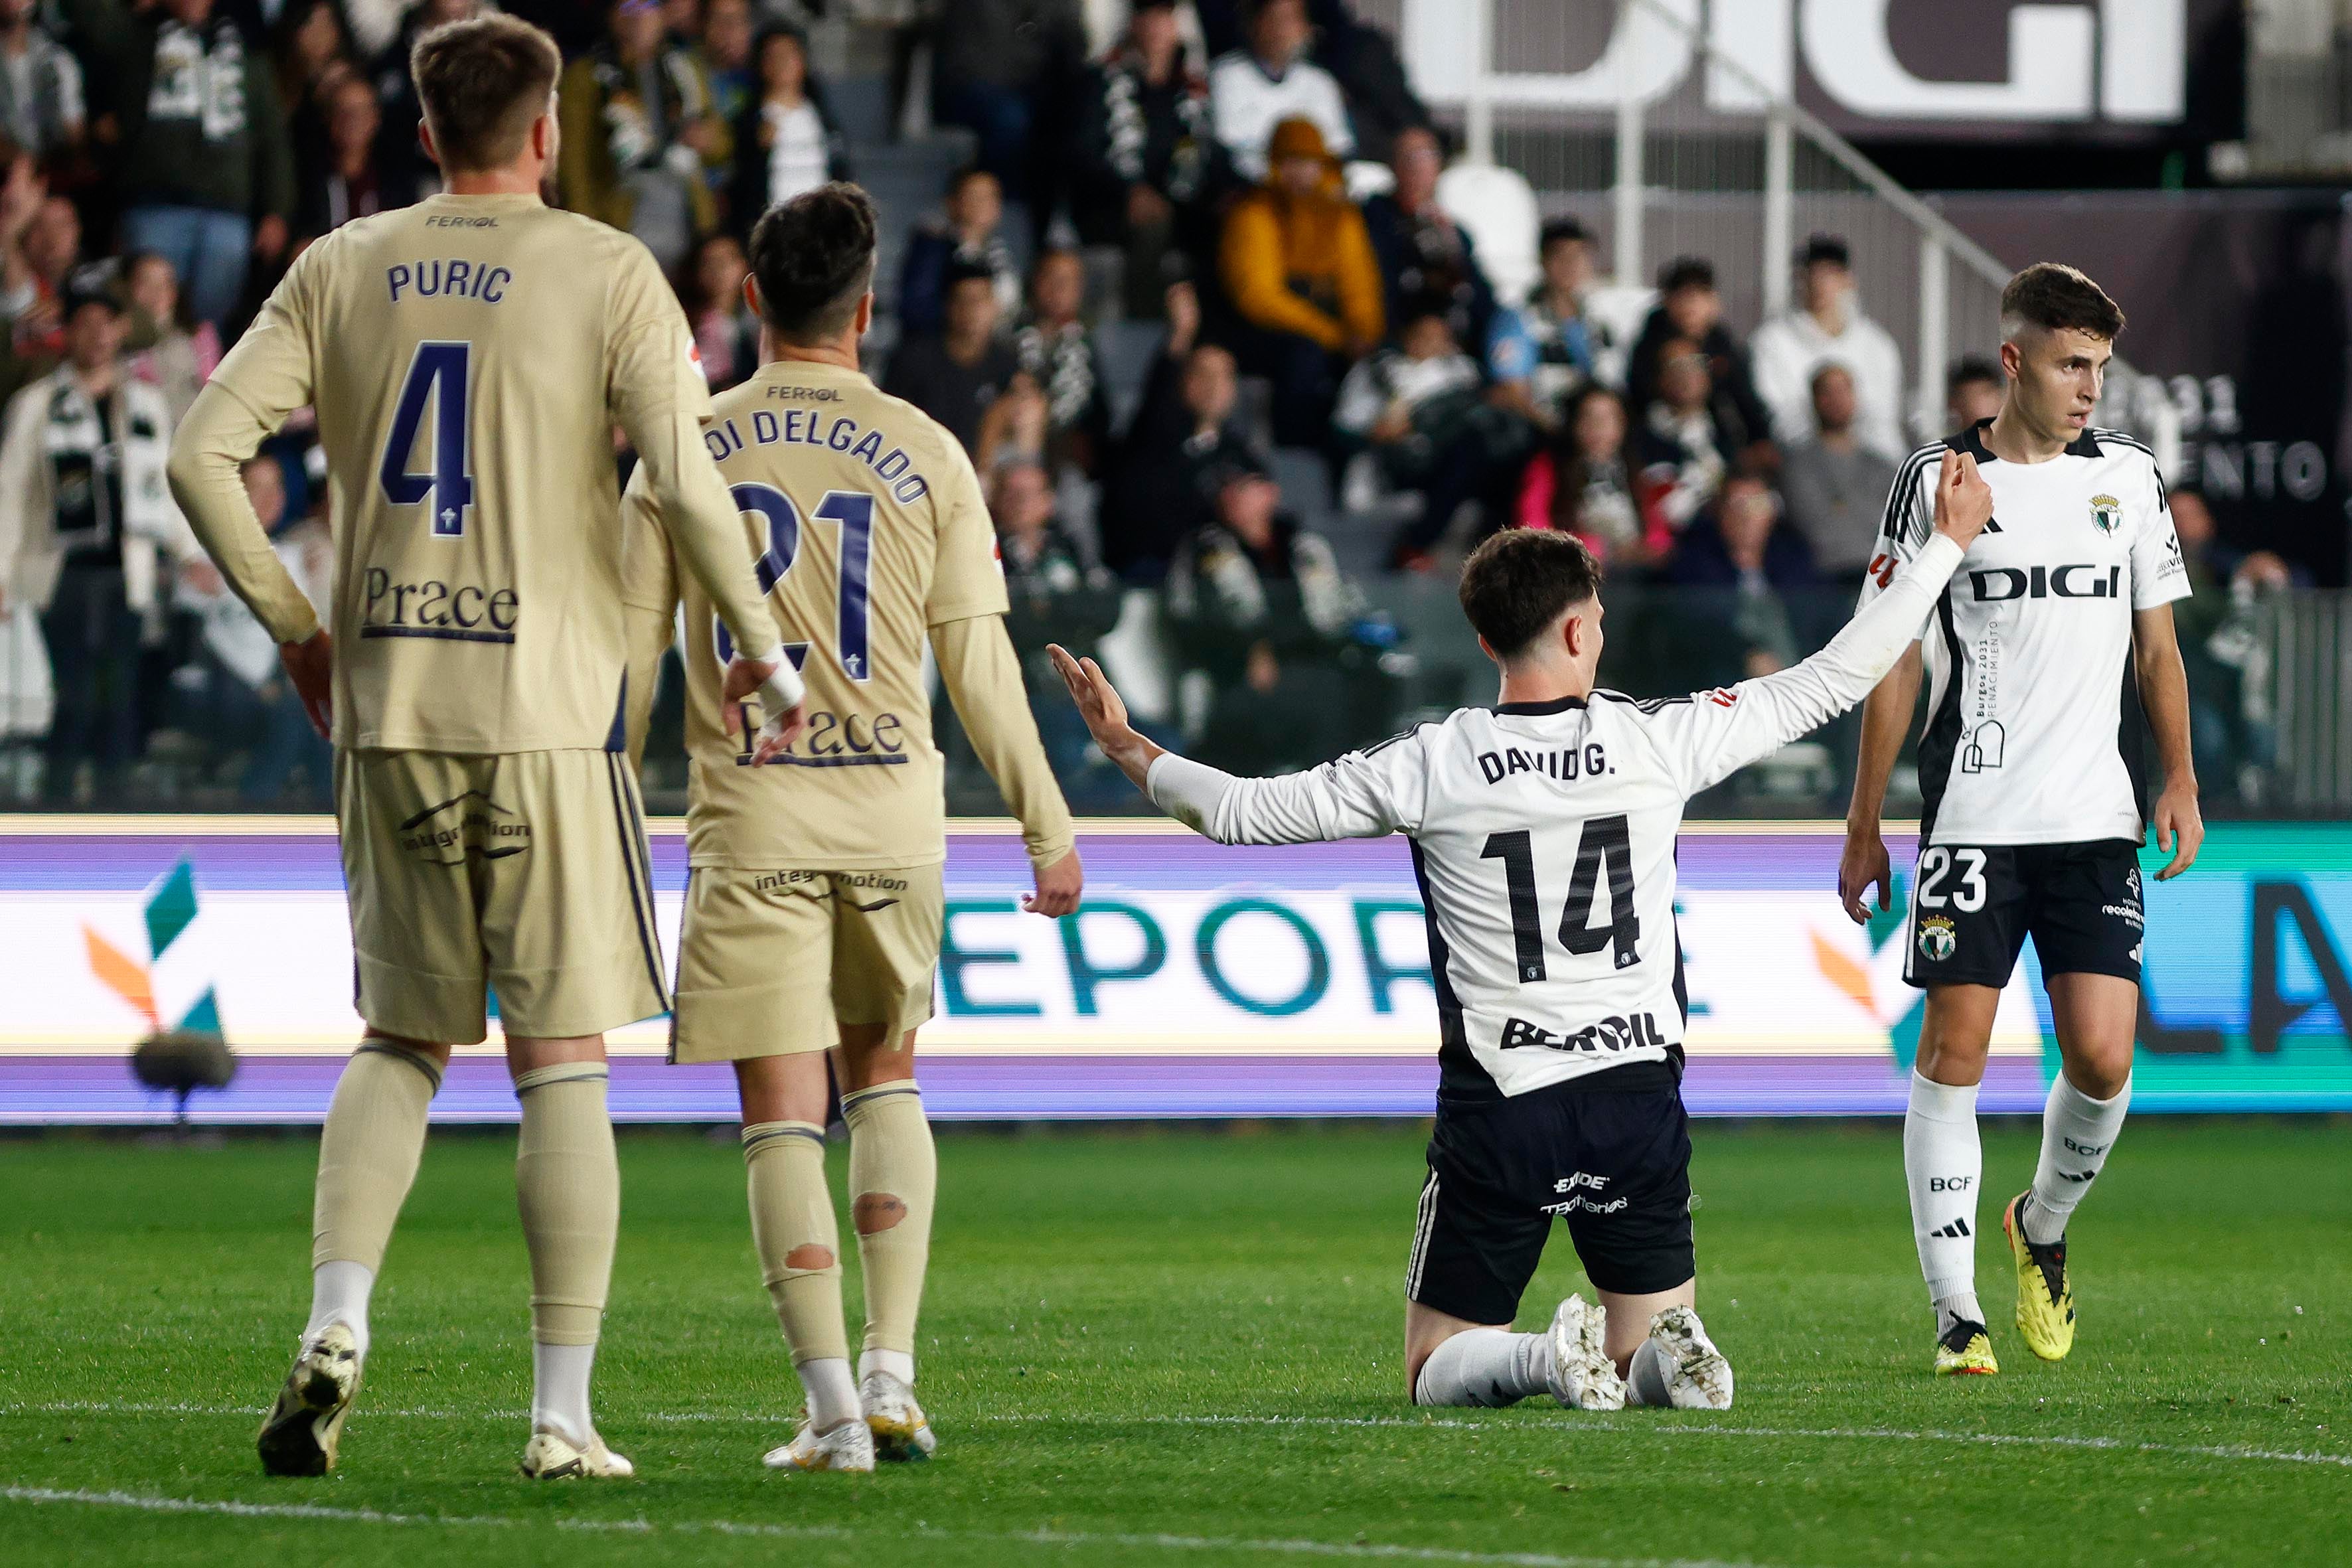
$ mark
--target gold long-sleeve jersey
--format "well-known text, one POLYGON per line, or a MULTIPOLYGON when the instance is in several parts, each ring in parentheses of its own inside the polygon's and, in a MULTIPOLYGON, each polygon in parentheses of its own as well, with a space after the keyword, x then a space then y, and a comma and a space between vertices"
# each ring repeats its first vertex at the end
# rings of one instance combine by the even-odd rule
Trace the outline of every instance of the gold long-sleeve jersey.
POLYGON ((304 251, 208 385, 174 446, 173 485, 201 537, 272 634, 289 642, 310 635, 310 610, 289 598, 236 478, 236 464, 303 405, 315 406, 336 547, 331 601, 336 742, 348 746, 484 754, 618 745, 627 653, 614 426, 627 433, 690 561, 723 564, 730 624, 759 628, 767 616, 737 542, 734 516, 701 438, 712 405, 684 315, 649 252, 631 236, 525 195, 446 195, 346 225, 304 251))
POLYGON ((981 754, 1024 826, 1033 861, 1046 865, 1073 847, 1072 824, 1036 735, 1002 621, 1009 605, 990 518, 971 461, 954 437, 912 405, 883 394, 855 369, 798 361, 774 363, 719 398, 706 438, 741 515, 741 541, 806 689, 807 731, 775 763, 751 767, 750 742, 763 715, 746 704, 731 734, 719 700, 721 672, 733 647, 699 585, 677 578, 660 511, 634 480, 624 506, 630 545, 627 593, 662 641, 673 604, 683 597, 690 770, 689 858, 692 865, 754 869, 909 868, 944 858, 943 760, 934 742, 923 648, 931 637, 981 754))

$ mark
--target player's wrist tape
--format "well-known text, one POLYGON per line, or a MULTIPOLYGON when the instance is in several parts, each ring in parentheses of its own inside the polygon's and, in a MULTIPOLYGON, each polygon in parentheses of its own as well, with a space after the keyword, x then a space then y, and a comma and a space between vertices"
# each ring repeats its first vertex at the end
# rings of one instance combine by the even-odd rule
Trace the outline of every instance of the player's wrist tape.
POLYGON ((804 697, 804 685, 780 641, 768 652, 756 656, 756 661, 772 666, 772 672, 759 687, 759 694, 767 714, 774 716, 800 704, 804 697))

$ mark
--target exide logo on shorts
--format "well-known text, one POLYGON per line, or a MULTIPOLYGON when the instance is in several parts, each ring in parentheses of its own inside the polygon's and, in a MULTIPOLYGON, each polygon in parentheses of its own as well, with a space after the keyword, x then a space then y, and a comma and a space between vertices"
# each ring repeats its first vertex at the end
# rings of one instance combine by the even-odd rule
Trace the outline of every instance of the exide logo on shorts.
POLYGON ((436 579, 411 582, 394 581, 385 569, 372 567, 364 572, 362 637, 411 637, 512 645, 519 616, 519 597, 512 589, 488 590, 472 584, 454 584, 436 579))
POLYGON ((2120 564, 2068 563, 2052 567, 1973 569, 1969 574, 1975 602, 1999 602, 2023 598, 2041 599, 2049 597, 2108 598, 2120 596, 2120 564))

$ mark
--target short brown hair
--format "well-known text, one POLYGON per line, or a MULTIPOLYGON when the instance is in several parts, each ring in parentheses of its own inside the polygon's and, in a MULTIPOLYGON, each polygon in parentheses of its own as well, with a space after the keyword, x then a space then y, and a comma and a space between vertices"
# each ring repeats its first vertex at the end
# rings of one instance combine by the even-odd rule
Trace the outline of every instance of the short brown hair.
POLYGON ((2125 326, 2125 313, 2101 288, 2079 269, 2063 264, 2046 262, 2032 265, 2015 275, 2005 287, 2000 303, 2003 341, 2011 340, 2026 326, 2053 331, 2075 330, 2112 341, 2125 326))
POLYGON ((1596 596, 1601 582, 1601 569, 1587 547, 1574 535, 1555 531, 1510 528, 1496 534, 1474 550, 1464 564, 1459 589, 1460 605, 1475 630, 1498 656, 1508 659, 1523 651, 1566 610, 1596 596))
POLYGON ((561 58, 552 37, 538 27, 502 14, 492 13, 436 26, 420 36, 411 54, 411 73, 443 172, 482 172, 503 167, 519 156, 531 124, 546 111, 561 69, 561 58))
POLYGON ((860 300, 872 287, 876 259, 877 213, 864 189, 848 182, 832 182, 803 193, 763 214, 752 228, 748 258, 769 327, 784 342, 805 345, 831 341, 850 328, 860 300))

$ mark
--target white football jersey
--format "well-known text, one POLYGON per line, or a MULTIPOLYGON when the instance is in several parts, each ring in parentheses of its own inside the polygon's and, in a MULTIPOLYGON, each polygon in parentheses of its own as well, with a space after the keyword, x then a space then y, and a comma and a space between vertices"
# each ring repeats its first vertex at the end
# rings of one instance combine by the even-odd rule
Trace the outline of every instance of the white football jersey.
POLYGON ((1891 490, 1864 605, 1929 536, 1941 455, 1948 447, 1973 455, 1995 499, 1994 517, 1948 583, 1922 638, 1930 712, 1918 749, 1924 844, 1989 846, 2142 838, 2146 809, 2141 739, 2144 727, 2131 657, 2133 613, 2187 596, 2191 591, 2161 479, 2148 447, 2114 430, 2089 429, 2055 458, 2029 466, 1997 460, 1983 446, 1982 425, 1913 453, 1891 490))
POLYGON ((1960 554, 1949 542, 1938 542, 1822 651, 1797 667, 1727 689, 1643 701, 1607 690, 1547 703, 1465 710, 1300 775, 1237 781, 1171 755, 1156 760, 1149 781, 1155 802, 1219 842, 1293 843, 1405 833, 1423 894, 1441 1028, 1441 1092, 1452 1097, 1511 1095, 1623 1068, 1629 1088, 1650 1075, 1668 1085, 1679 1077, 1685 1002, 1675 921, 1677 832, 1687 799, 1857 703, 1895 663, 1960 554), (1202 787, 1214 805, 1201 810, 1192 791, 1202 787))

